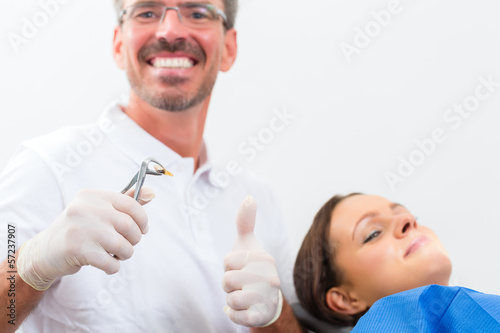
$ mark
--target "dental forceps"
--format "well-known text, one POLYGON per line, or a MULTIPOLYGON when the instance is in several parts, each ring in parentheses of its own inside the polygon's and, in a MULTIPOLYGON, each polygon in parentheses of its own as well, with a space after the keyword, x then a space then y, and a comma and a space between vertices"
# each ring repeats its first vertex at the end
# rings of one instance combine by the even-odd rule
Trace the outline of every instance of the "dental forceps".
POLYGON ((148 157, 142 162, 139 171, 135 175, 130 182, 121 192, 123 194, 130 189, 133 185, 137 183, 136 188, 135 186, 134 200, 138 201, 139 195, 147 174, 159 176, 160 175, 164 175, 173 176, 173 174, 166 170, 159 162, 152 158, 148 157), (154 163, 153 169, 150 169, 149 166, 150 163, 154 163))

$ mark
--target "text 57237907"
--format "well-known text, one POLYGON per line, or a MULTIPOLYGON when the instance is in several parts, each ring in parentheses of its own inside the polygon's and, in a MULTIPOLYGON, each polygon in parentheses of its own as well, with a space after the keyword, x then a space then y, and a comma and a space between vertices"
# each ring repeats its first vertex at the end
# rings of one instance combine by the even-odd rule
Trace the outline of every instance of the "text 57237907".
POLYGON ((9 224, 7 232, 7 265, 8 263, 7 279, 10 283, 7 296, 8 296, 9 300, 7 308, 8 313, 7 314, 9 324, 16 325, 15 321, 16 319, 16 301, 15 297, 16 289, 16 277, 17 273, 16 266, 16 259, 15 255, 16 247, 16 226, 9 224))

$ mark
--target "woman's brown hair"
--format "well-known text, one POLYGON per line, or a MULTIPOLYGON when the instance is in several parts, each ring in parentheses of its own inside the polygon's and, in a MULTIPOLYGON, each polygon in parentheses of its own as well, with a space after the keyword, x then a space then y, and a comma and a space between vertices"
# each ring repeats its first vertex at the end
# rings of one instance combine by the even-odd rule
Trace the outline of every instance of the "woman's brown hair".
POLYGON ((365 312, 353 315, 346 315, 335 312, 329 308, 326 302, 326 296, 329 289, 341 285, 343 281, 343 275, 341 269, 335 265, 335 257, 336 250, 335 245, 329 241, 331 219, 333 211, 339 202, 351 196, 362 194, 360 193, 352 193, 345 196, 337 195, 328 200, 318 212, 315 217, 311 227, 305 237, 297 256, 294 268, 294 283, 298 298, 303 308, 317 318, 330 323, 343 326, 354 326, 358 320, 365 312))

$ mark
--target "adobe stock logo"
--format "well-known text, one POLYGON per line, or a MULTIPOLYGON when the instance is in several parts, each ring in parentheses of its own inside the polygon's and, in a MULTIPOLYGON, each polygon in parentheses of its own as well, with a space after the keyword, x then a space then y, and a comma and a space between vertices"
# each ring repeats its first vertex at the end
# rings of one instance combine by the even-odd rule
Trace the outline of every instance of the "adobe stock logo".
POLYGON ((443 114, 442 119, 449 128, 447 131, 445 126, 433 129, 428 137, 423 139, 414 141, 416 148, 406 156, 398 155, 398 165, 395 172, 387 171, 383 174, 386 182, 392 191, 395 191, 397 185, 404 182, 422 165, 438 150, 440 144, 444 143, 448 138, 447 134, 452 130, 458 130, 462 125, 464 120, 470 118, 479 108, 482 102, 484 102, 494 94, 500 86, 500 81, 495 81, 492 73, 486 78, 482 76, 478 77, 479 82, 472 93, 464 98, 460 103, 454 103, 453 107, 448 108, 443 114))
POLYGON ((57 175, 62 176, 68 173, 70 173, 81 165, 86 157, 92 154, 97 147, 100 146, 105 139, 105 135, 113 131, 115 125, 105 118, 100 120, 97 127, 87 127, 81 130, 81 134, 82 138, 78 142, 65 145, 66 153, 64 160, 56 161, 57 160, 51 162, 51 166, 57 175))
POLYGON ((387 5, 387 9, 382 9, 378 11, 371 11, 370 15, 371 19, 365 23, 363 28, 356 26, 354 29, 355 34, 352 43, 345 42, 341 42, 339 46, 348 64, 351 63, 354 55, 360 54, 362 50, 366 49, 372 42, 376 38, 390 25, 394 17, 402 12, 404 8, 399 0, 390 0, 387 5))
MULTIPOLYGON (((282 109, 273 109, 273 113, 265 126, 256 131, 254 135, 249 136, 238 145, 237 153, 248 162, 254 161, 262 151, 271 145, 275 138, 285 131, 287 127, 291 125, 298 115, 289 112, 287 108, 283 107, 282 109)), ((213 199, 214 199, 225 189, 229 186, 233 178, 238 175, 244 170, 241 162, 235 159, 226 163, 224 168, 214 168, 209 175, 212 183, 217 185, 217 188, 210 185, 205 186, 202 190, 197 190, 193 192, 191 201, 180 206, 181 212, 187 216, 194 216, 199 215, 201 211, 208 207, 213 199)))
POLYGON ((254 161, 259 152, 263 151, 275 138, 278 134, 284 131, 297 116, 288 112, 285 106, 282 110, 274 109, 273 111, 274 115, 270 119, 267 127, 262 128, 255 136, 250 136, 238 145, 238 153, 243 156, 247 156, 244 158, 249 162, 254 161))
POLYGON ((38 3, 40 9, 31 16, 31 18, 23 17, 21 21, 22 25, 20 29, 20 34, 11 31, 7 33, 7 37, 11 45, 16 52, 20 52, 20 47, 27 44, 38 35, 39 31, 47 26, 51 19, 55 17, 60 12, 60 5, 64 5, 70 2, 70 0, 40 0, 38 3))

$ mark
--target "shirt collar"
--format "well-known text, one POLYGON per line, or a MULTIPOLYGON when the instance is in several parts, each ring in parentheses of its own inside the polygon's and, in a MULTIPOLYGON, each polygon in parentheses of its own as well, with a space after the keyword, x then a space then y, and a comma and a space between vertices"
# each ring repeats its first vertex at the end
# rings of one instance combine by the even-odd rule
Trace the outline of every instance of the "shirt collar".
MULTIPOLYGON (((159 161, 167 170, 183 159, 188 159, 192 160, 192 158, 184 158, 151 135, 131 119, 127 114, 123 112, 118 102, 114 102, 103 112, 98 121, 99 128, 106 128, 106 135, 113 144, 136 164, 139 166, 142 161, 148 157, 152 157, 159 161)), ((205 174, 211 185, 219 187, 217 183, 212 181, 209 175, 213 167, 205 142, 203 140, 199 154, 199 167, 194 175, 197 178, 205 174)))

